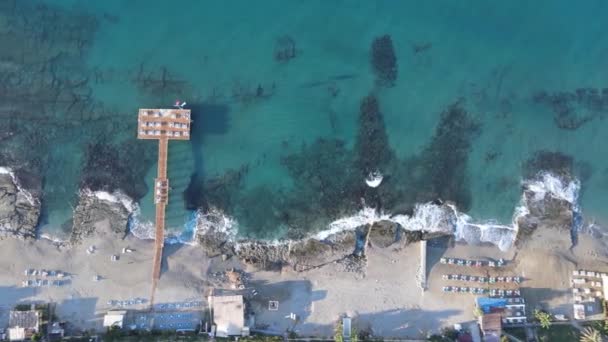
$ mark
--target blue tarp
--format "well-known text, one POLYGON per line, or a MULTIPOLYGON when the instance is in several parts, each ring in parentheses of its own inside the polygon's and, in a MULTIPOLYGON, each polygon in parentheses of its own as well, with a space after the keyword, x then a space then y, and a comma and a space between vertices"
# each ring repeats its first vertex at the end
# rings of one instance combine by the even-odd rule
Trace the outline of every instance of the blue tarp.
POLYGON ((490 313, 492 312, 492 308, 505 308, 507 304, 507 300, 504 298, 496 298, 482 297, 478 297, 477 300, 477 304, 480 309, 485 313, 490 313))

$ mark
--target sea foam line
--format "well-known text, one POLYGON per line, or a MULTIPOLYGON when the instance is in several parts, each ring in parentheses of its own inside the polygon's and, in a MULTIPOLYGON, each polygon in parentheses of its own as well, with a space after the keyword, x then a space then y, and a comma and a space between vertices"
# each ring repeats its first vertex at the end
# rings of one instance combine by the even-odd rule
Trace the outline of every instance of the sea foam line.
MULTIPOLYGON (((472 243, 486 242, 494 244, 502 250, 506 250, 510 248, 516 239, 519 228, 517 223, 520 218, 529 214, 528 205, 528 200, 523 193, 519 203, 515 208, 510 224, 502 224, 490 221, 478 222, 468 215, 457 210, 456 206, 451 204, 441 205, 429 202, 416 205, 412 215, 394 215, 368 207, 365 207, 355 214, 338 219, 330 223, 327 228, 314 234, 311 238, 319 240, 323 240, 341 232, 354 230, 361 226, 373 224, 382 221, 394 222, 409 231, 442 232, 454 235, 456 239, 472 243)), ((578 211, 578 197, 580 189, 580 182, 575 179, 565 184, 560 178, 547 172, 542 172, 534 179, 521 182, 525 188, 535 194, 530 200, 534 202, 543 200, 547 194, 555 198, 567 201, 578 211)), ((236 219, 227 215, 217 208, 213 208, 205 213, 199 210, 194 213, 194 220, 189 220, 187 224, 195 222, 194 227, 187 230, 192 232, 191 236, 196 238, 197 234, 214 233, 224 234, 227 240, 237 242, 238 238, 238 223, 236 219)), ((154 239, 154 226, 152 222, 141 222, 139 208, 136 203, 130 222, 130 230, 137 238, 154 239)), ((181 236, 170 235, 166 241, 170 243, 197 243, 181 236)), ((268 244, 289 243, 289 241, 275 241, 268 244)))

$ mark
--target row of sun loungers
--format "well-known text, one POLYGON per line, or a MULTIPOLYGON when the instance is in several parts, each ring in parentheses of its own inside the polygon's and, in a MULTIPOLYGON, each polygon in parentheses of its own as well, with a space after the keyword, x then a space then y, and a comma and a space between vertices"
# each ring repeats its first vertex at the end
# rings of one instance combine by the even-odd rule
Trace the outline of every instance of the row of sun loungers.
POLYGON ((42 287, 57 286, 61 286, 65 284, 66 282, 62 280, 61 280, 34 279, 36 280, 25 280, 22 282, 22 286, 25 287, 42 287))
POLYGON ((449 286, 445 286, 442 288, 443 292, 463 293, 480 294, 484 294, 488 293, 488 289, 483 288, 469 287, 449 286))
POLYGON ((452 293, 459 293, 482 294, 488 294, 492 297, 520 297, 521 295, 520 290, 510 290, 492 289, 472 287, 447 286, 446 286, 442 287, 443 292, 452 293))
POLYGON ((498 261, 492 261, 472 260, 453 258, 447 258, 443 257, 439 260, 441 264, 445 264, 461 266, 476 267, 502 267, 505 263, 503 259, 499 259, 498 261))
POLYGON ((126 300, 110 300, 106 303, 111 306, 116 306, 123 307, 141 304, 143 304, 147 302, 147 300, 143 298, 132 298, 134 299, 126 300))
POLYGON ((590 271, 582 270, 574 270, 573 273, 574 276, 600 278, 604 276, 608 276, 608 273, 590 271))
POLYGON ((597 297, 603 297, 603 291, 595 290, 594 290, 590 288, 573 288, 572 291, 574 295, 580 295, 584 294, 589 295, 594 295, 597 297))
POLYGON ((175 309, 190 308, 199 307, 203 306, 203 302, 199 301, 190 301, 192 302, 172 303, 166 303, 156 304, 153 306, 157 309, 165 310, 170 309, 175 309))
POLYGON ((457 274, 443 274, 442 277, 445 280, 453 280, 474 282, 485 283, 498 283, 502 282, 509 283, 520 283, 522 280, 522 278, 518 276, 512 276, 514 277, 509 276, 503 277, 502 276, 496 277, 488 277, 467 275, 457 274))
POLYGON ((521 294, 520 290, 510 290, 494 289, 490 289, 489 293, 491 298, 492 297, 519 297, 522 295, 521 294))
POLYGON ((63 272, 59 271, 52 270, 48 270, 40 269, 42 270, 32 269, 27 269, 24 271, 24 275, 30 277, 28 276, 36 277, 34 276, 48 277, 52 277, 63 278, 67 276, 67 274, 63 272))
POLYGON ((574 285, 579 285, 586 284, 592 287, 603 287, 602 282, 598 281, 587 281, 587 279, 581 278, 574 278, 572 279, 571 280, 571 284, 574 285))

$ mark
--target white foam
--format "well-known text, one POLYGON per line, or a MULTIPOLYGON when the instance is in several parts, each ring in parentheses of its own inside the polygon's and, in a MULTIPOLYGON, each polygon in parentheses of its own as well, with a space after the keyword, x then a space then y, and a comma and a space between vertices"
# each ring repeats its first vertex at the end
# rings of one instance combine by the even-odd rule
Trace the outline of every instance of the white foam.
POLYGON ((196 214, 196 223, 193 237, 197 234, 205 234, 210 232, 224 234, 228 241, 235 241, 238 233, 238 224, 236 220, 230 217, 220 210, 216 208, 212 207, 205 213, 199 210, 196 214))
POLYGON ((578 199, 580 188, 580 182, 576 179, 564 184, 561 179, 547 172, 542 172, 537 177, 537 179, 525 181, 524 185, 526 188, 534 193, 534 200, 538 201, 543 199, 547 194, 557 199, 563 200, 576 205, 578 199))
POLYGON ((139 239, 145 240, 150 239, 155 239, 155 228, 154 223, 150 221, 146 221, 141 219, 141 211, 138 204, 134 203, 134 209, 131 213, 129 219, 128 228, 129 226, 129 232, 134 236, 139 239))
MULTIPOLYGON (((520 202, 515 208, 512 218, 512 222, 508 225, 490 221, 484 222, 477 222, 467 214, 459 212, 454 205, 439 205, 432 203, 425 203, 416 205, 412 216, 404 215, 391 215, 383 212, 379 212, 371 208, 365 208, 354 215, 342 218, 330 223, 328 229, 317 233, 313 237, 321 240, 343 231, 353 230, 361 226, 381 221, 388 221, 396 223, 408 231, 443 232, 454 234, 456 239, 474 243, 487 242, 495 245, 502 250, 508 250, 515 241, 519 227, 517 225, 518 220, 529 213, 526 196, 522 195, 520 202)), ((523 182, 527 189, 534 193, 532 201, 542 201, 546 195, 572 203, 574 208, 578 208, 577 202, 581 183, 577 180, 573 180, 565 184, 557 177, 549 173, 540 173, 536 179, 523 182)))
POLYGON ((90 192, 89 190, 89 194, 103 201, 106 201, 112 203, 119 203, 130 213, 134 212, 138 207, 136 203, 129 197, 125 194, 120 191, 115 191, 111 193, 104 191, 100 191, 90 192))
POLYGON ((350 231, 364 225, 372 224, 379 221, 386 220, 390 220, 390 215, 374 210, 373 208, 365 207, 354 215, 342 218, 339 219, 330 223, 328 229, 319 232, 312 237, 319 240, 327 239, 329 236, 334 235, 343 231, 350 231))
POLYGON ((382 182, 383 180, 383 175, 378 171, 374 172, 371 172, 368 176, 365 181, 368 186, 374 188, 378 187, 382 182))
POLYGON ((29 191, 23 188, 11 168, 4 167, 0 167, 0 174, 6 174, 10 175, 11 178, 13 183, 17 189, 19 193, 20 194, 27 200, 30 205, 34 206, 39 205, 39 200, 35 198, 34 197, 29 191))

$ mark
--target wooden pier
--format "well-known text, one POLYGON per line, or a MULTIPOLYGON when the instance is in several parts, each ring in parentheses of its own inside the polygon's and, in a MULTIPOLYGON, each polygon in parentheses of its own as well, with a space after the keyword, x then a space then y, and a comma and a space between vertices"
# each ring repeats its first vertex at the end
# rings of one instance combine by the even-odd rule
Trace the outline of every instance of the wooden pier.
POLYGON ((152 286, 150 298, 150 306, 154 305, 154 297, 160 276, 162 261, 162 254, 164 243, 165 217, 166 206, 168 201, 169 183, 167 176, 167 167, 168 145, 168 140, 189 140, 191 116, 190 110, 184 109, 140 109, 138 117, 138 139, 159 140, 158 166, 157 175, 154 185, 154 201, 156 206, 155 221, 155 239, 152 278, 152 286))

